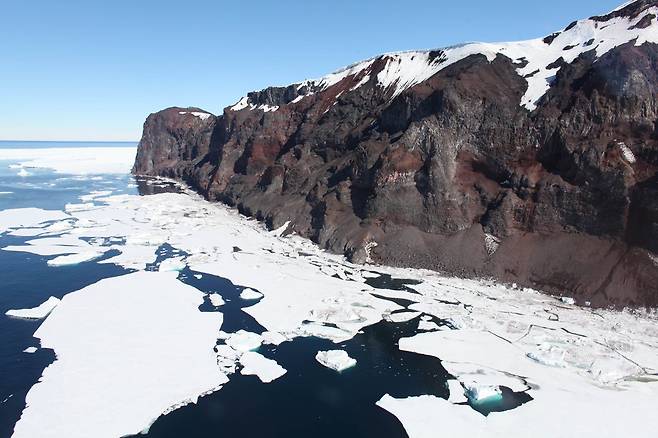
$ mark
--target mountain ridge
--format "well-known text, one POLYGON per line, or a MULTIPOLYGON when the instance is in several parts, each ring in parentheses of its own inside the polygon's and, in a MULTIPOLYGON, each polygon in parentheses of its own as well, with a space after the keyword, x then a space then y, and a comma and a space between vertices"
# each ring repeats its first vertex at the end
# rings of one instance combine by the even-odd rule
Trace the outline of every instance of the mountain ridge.
POLYGON ((346 254, 354 260, 433 269, 464 276, 490 277, 559 293, 574 294, 579 302, 602 306, 658 306, 658 154, 658 76, 658 2, 639 0, 599 17, 576 21, 550 37, 514 43, 476 43, 438 50, 386 54, 358 63, 318 79, 252 92, 217 116, 197 108, 170 108, 148 117, 133 171, 138 174, 164 176, 184 180, 210 200, 228 203, 276 228, 289 221, 289 230, 310 238, 326 249, 346 254))

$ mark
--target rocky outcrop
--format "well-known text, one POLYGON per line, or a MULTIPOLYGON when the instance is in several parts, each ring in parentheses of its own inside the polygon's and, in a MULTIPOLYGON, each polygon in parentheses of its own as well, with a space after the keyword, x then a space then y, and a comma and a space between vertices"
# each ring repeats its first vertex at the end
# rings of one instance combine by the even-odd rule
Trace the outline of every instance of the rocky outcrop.
POLYGON ((320 79, 251 93, 217 117, 196 108, 172 108, 148 116, 133 172, 138 174, 166 176, 183 180, 211 200, 224 202, 277 228, 290 220, 289 230, 308 237, 329 250, 344 253, 356 260, 427 268, 464 276, 490 277, 576 297, 578 302, 601 306, 658 306, 658 57, 657 2, 637 1, 607 15, 577 22, 543 40, 497 45, 474 44, 433 51, 390 54, 368 60, 320 79))

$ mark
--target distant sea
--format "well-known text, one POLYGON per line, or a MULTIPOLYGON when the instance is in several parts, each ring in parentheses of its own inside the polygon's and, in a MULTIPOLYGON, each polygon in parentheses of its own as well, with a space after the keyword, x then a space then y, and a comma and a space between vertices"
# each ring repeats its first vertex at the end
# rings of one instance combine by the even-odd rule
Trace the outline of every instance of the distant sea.
POLYGON ((127 147, 136 146, 138 142, 122 142, 88 141, 31 141, 9 140, 0 140, 0 149, 29 149, 52 148, 88 147, 127 147))

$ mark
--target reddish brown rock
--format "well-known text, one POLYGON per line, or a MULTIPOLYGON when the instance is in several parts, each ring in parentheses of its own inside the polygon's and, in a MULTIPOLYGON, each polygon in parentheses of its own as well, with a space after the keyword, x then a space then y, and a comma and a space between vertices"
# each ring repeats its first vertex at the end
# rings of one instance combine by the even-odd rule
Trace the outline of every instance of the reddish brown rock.
MULTIPOLYGON (((658 46, 649 42, 636 47, 632 41, 595 58, 596 42, 583 40, 582 46, 590 48, 569 64, 560 58, 550 67, 558 69, 550 89, 531 112, 519 104, 529 85, 516 71, 523 62, 499 55, 490 62, 484 55, 469 55, 392 98, 393 91, 377 85, 376 75, 388 66, 387 54, 374 60, 368 67, 325 88, 313 82, 250 93, 244 108, 204 119, 188 114, 202 110, 170 108, 147 118, 134 170, 138 174, 161 175, 185 180, 210 200, 225 202, 275 228, 290 220, 292 229, 328 249, 364 262, 369 241, 379 244, 369 252, 374 262, 428 268, 463 276, 495 278, 556 293, 574 295, 579 303, 589 301, 598 306, 658 306, 658 46)), ((639 1, 596 21, 619 17, 638 17, 657 2, 639 1)), ((638 22, 639 27, 656 26, 653 16, 638 22)), ((442 56, 443 51, 434 51, 429 58, 442 56)), ((545 44, 554 44, 555 34, 545 44)))

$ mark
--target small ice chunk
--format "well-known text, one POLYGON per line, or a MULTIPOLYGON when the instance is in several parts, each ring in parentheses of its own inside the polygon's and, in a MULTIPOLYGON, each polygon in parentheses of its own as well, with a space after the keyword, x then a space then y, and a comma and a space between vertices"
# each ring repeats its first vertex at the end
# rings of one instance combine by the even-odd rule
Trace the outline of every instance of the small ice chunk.
POLYGON ((474 382, 465 383, 465 394, 472 403, 478 404, 495 401, 498 401, 502 399, 502 392, 499 386, 491 385, 481 385, 474 382))
POLYGON ((35 347, 29 347, 24 350, 23 351, 23 352, 33 354, 31 353, 35 353, 37 350, 37 348, 35 347))
POLYGON ((162 261, 159 266, 158 270, 161 272, 174 271, 181 271, 186 267, 186 263, 183 261, 182 257, 172 257, 174 258, 169 258, 162 261))
POLYGON ((30 175, 31 174, 24 169, 26 168, 21 168, 17 175, 21 177, 25 177, 30 175))
POLYGON ((338 350, 331 350, 327 351, 319 351, 316 355, 316 360, 324 366, 335 370, 341 372, 356 365, 357 361, 349 356, 346 351, 338 350))
POLYGON ((263 339, 261 335, 243 330, 239 330, 239 331, 233 334, 224 342, 235 350, 241 352, 246 352, 258 349, 262 345, 263 339))
POLYGON ((571 305, 575 305, 575 299, 570 297, 561 297, 561 301, 566 304, 571 305))
POLYGON ((225 304, 225 303, 221 295, 217 293, 214 293, 209 295, 208 296, 211 304, 215 307, 219 307, 225 304))
POLYGON ((256 352, 249 351, 243 354, 240 358, 240 363, 243 367, 240 374, 247 375, 255 375, 264 383, 270 383, 288 372, 275 361, 267 358, 256 352))
POLYGON ((200 274, 194 274, 194 277, 197 279, 201 279, 202 277, 202 275, 200 274))
POLYGON ((30 319, 40 319, 44 318, 49 315, 56 306, 60 303, 60 299, 51 296, 50 298, 37 307, 28 309, 12 310, 7 310, 6 315, 19 318, 30 319))
POLYGON ((240 294, 240 298, 244 300, 256 300, 261 299, 263 295, 260 293, 249 288, 245 288, 240 294))

